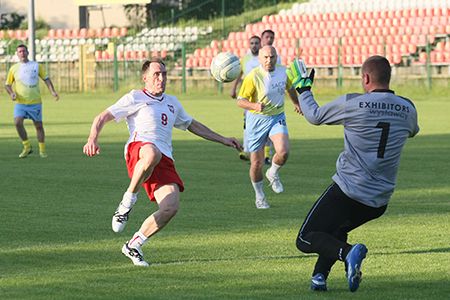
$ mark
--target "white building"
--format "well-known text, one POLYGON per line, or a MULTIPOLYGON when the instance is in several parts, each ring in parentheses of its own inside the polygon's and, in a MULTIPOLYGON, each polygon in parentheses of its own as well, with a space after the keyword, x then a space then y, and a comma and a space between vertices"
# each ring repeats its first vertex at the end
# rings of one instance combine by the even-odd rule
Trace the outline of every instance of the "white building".
MULTIPOLYGON (((122 27, 130 25, 124 13, 123 4, 136 3, 147 3, 151 0, 90 0, 34 0, 35 10, 35 19, 42 19, 50 25, 53 29, 78 28, 80 23, 79 18, 79 6, 88 6, 89 16, 89 28, 116 27, 122 27)), ((0 14, 11 13, 15 12, 21 15, 27 16, 30 0, 24 0, 20 1, 14 0, 0 0, 0 14)))

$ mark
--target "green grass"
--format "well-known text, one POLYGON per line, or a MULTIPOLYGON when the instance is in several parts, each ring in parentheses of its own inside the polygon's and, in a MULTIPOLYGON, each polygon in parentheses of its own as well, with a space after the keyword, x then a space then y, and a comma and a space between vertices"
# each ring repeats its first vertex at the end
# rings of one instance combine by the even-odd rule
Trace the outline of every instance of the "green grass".
MULTIPOLYGON (((300 226, 312 204, 331 181, 336 159, 343 146, 342 128, 338 126, 313 127, 287 107, 292 150, 290 160, 281 173, 286 192, 277 196, 265 189, 273 208, 265 211, 255 210, 253 193, 248 177, 248 164, 239 160, 234 150, 201 139, 186 132, 174 130, 174 147, 177 168, 186 185, 186 191, 182 193, 180 211, 170 224, 144 247, 146 258, 153 263, 149 269, 135 268, 120 252, 121 246, 134 232, 146 216, 157 208, 142 194, 123 234, 114 234, 110 228, 111 217, 128 182, 122 153, 127 131, 124 123, 106 125, 100 139, 102 154, 95 158, 83 157, 82 151, 93 117, 121 96, 112 94, 63 95, 58 104, 47 96, 44 103, 44 115, 49 159, 43 160, 34 153, 23 161, 16 158, 22 147, 12 124, 12 102, 3 100, 0 110, 0 176, 1 180, 0 299, 281 299, 447 299, 450 292, 450 205, 449 167, 450 129, 448 118, 450 103, 446 92, 438 91, 431 93, 405 89, 403 95, 414 99, 419 112, 420 134, 408 142, 404 151, 398 178, 398 187, 384 216, 361 227, 350 234, 349 242, 364 242, 370 250, 364 265, 364 282, 354 295, 347 290, 343 265, 337 263, 328 279, 329 293, 315 294, 309 291, 309 280, 316 256, 302 254, 295 248, 295 239, 300 226)), ((224 135, 242 137, 242 113, 228 97, 195 93, 179 97, 191 115, 224 135)), ((317 91, 317 97, 322 104, 337 95, 336 90, 317 91)), ((32 145, 37 148, 35 133, 31 123, 26 122, 32 145)))

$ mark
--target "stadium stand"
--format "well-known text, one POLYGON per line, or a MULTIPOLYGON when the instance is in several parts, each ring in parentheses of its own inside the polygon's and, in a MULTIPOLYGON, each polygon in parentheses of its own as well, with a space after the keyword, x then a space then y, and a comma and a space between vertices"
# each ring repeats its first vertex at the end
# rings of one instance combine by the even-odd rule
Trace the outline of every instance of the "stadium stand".
MULTIPOLYGON (((150 55, 160 56, 164 58, 170 53, 181 50, 182 43, 194 43, 202 35, 209 35, 212 31, 212 27, 202 28, 194 26, 190 26, 182 29, 174 27, 160 27, 151 29, 145 28, 140 32, 134 36, 127 36, 128 32, 126 28, 76 29, 50 29, 45 37, 42 40, 36 39, 36 60, 44 62, 71 61, 77 61, 79 57, 79 45, 86 45, 95 47, 95 58, 99 61, 108 61, 112 60, 114 55, 112 50, 107 45, 114 40, 117 44, 117 55, 119 60, 142 60, 146 58, 150 55)), ((27 30, 14 30, 0 31, 0 62, 10 61, 14 61, 15 57, 14 53, 7 55, 8 42, 12 40, 20 40, 25 42, 28 37, 27 30)))
POLYGON ((259 35, 264 29, 272 29, 276 34, 275 45, 282 58, 282 63, 286 64, 296 57, 301 56, 308 65, 319 67, 336 67, 339 63, 344 66, 360 66, 368 56, 377 54, 384 55, 395 65, 422 64, 426 61, 425 47, 429 44, 433 47, 429 57, 432 64, 450 64, 448 47, 450 32, 450 0, 432 0, 428 1, 402 0, 397 1, 381 0, 374 1, 348 0, 335 1, 329 0, 315 0, 293 5, 291 9, 281 10, 278 15, 265 15, 260 22, 246 25, 244 32, 231 32, 225 40, 212 42, 210 47, 196 49, 188 59, 187 66, 194 68, 207 68, 212 58, 219 51, 229 51, 242 57, 248 49, 247 41, 251 35, 259 35))
MULTIPOLYGON (((222 51, 230 51, 241 57, 247 52, 249 36, 259 34, 266 29, 273 29, 276 34, 275 44, 284 64, 288 63, 295 57, 302 57, 308 65, 319 67, 334 67, 341 65, 345 67, 360 66, 364 59, 371 55, 378 54, 384 55, 395 65, 424 64, 428 61, 436 65, 450 65, 449 43, 450 35, 450 0, 399 0, 395 1, 385 0, 368 1, 364 0, 313 0, 303 3, 296 3, 289 9, 281 10, 278 14, 263 16, 260 22, 247 24, 243 31, 230 32, 227 38, 222 40, 212 40, 207 47, 198 48, 188 55, 186 64, 188 68, 204 69, 209 67, 213 57, 222 51), (431 46, 428 56, 426 51, 427 45, 431 46)), ((87 45, 94 50, 96 61, 111 61, 114 54, 109 45, 112 40, 117 43, 117 56, 119 60, 141 60, 150 55, 159 55, 165 58, 172 53, 179 52, 184 42, 193 44, 202 36, 206 36, 212 32, 212 28, 200 28, 193 26, 182 28, 173 27, 145 28, 135 36, 129 36, 126 28, 78 29, 50 29, 44 39, 36 40, 37 59, 44 62, 75 61, 79 59, 79 45, 87 45)), ((19 40, 26 41, 28 34, 26 30, 0 30, 0 62, 14 61, 14 55, 8 47, 11 40, 19 40)))

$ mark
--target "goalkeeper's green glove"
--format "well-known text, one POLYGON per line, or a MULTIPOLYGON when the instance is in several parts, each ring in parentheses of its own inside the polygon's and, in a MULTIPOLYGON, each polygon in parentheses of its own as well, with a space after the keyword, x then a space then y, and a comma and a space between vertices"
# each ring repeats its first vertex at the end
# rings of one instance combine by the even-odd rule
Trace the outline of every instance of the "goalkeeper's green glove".
POLYGON ((292 83, 292 85, 297 91, 300 94, 311 89, 314 79, 315 71, 316 70, 312 69, 309 76, 307 74, 306 68, 302 60, 295 59, 290 65, 286 72, 288 77, 292 83))

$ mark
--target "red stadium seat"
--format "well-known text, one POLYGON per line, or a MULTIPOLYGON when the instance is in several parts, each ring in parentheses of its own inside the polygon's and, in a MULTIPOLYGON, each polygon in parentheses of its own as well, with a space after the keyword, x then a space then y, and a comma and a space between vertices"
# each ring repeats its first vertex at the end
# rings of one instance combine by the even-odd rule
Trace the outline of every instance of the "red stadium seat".
POLYGON ((192 68, 193 66, 193 59, 190 57, 186 59, 186 68, 192 68))
POLYGON ((102 33, 102 37, 106 37, 108 38, 112 37, 112 28, 106 27, 108 28, 104 28, 102 33))
POLYGON ((120 30, 120 36, 123 37, 127 35, 128 31, 129 30, 125 27, 121 27, 120 30))
POLYGON ((72 30, 70 29, 64 29, 63 34, 63 38, 68 39, 72 38, 73 37, 72 32, 72 30))
POLYGON ((64 36, 64 30, 62 29, 57 29, 56 32, 55 36, 57 37, 55 38, 63 38, 64 36))
POLYGON ((96 60, 101 60, 102 56, 102 52, 101 50, 97 50, 94 52, 94 56, 96 60))
POLYGON ((53 29, 49 29, 48 34, 47 32, 47 37, 51 39, 57 38, 56 37, 56 31, 53 29))
POLYGON ((101 54, 101 60, 110 60, 110 55, 108 51, 102 51, 101 54))
POLYGON ((445 53, 439 52, 435 52, 435 56, 430 56, 430 58, 434 59, 430 62, 433 63, 443 63, 445 61, 444 54, 445 53))
POLYGON ((111 29, 111 33, 110 36, 116 38, 120 37, 120 29, 116 27, 115 27, 111 29))

